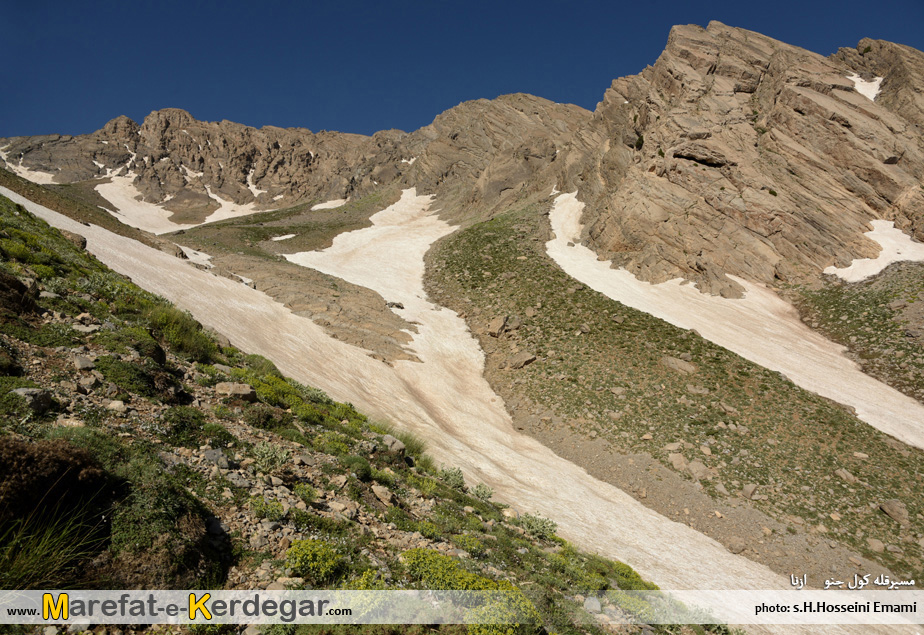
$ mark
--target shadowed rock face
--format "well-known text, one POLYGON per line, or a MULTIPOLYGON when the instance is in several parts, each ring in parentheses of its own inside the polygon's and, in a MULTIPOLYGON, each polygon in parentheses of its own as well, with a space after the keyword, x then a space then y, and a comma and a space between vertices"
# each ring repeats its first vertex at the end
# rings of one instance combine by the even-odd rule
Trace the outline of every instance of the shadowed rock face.
POLYGON ((367 136, 197 121, 180 109, 152 112, 140 126, 122 116, 92 135, 31 137, 0 140, 9 161, 53 173, 60 183, 131 173, 143 198, 177 212, 215 210, 219 198, 271 210, 303 201, 360 197, 390 183, 435 194, 442 217, 457 223, 480 219, 528 201, 545 200, 552 186, 578 193, 586 208, 587 239, 597 252, 652 283, 683 276, 705 291, 733 296, 741 292, 725 273, 771 284, 817 280, 825 266, 845 266, 854 258, 875 256, 879 248, 863 236, 871 219, 884 218, 918 239, 924 239, 924 94, 924 54, 908 47, 870 39, 827 58, 758 34, 713 22, 707 27, 675 26, 660 58, 640 74, 615 80, 594 112, 522 94, 462 103, 415 132, 386 131, 367 136), (867 80, 884 77, 875 102, 856 91, 850 74, 867 80))

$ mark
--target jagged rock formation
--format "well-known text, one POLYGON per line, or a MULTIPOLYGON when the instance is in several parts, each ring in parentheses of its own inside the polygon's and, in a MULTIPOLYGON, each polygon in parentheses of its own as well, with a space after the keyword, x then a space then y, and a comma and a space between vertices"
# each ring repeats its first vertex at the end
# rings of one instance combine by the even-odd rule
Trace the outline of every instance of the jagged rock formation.
POLYGON ((546 197, 552 186, 574 191, 587 203, 587 238, 596 251, 652 283, 682 276, 709 292, 735 296, 740 289, 725 273, 770 284, 816 281, 824 268, 875 255, 879 249, 862 235, 871 219, 884 218, 921 240, 924 236, 924 98, 920 91, 924 70, 924 54, 908 47, 869 39, 827 58, 755 33, 714 22, 707 27, 674 27, 662 56, 638 75, 615 80, 594 112, 523 94, 463 103, 438 116, 432 124, 414 132, 387 131, 368 136, 267 127, 259 130, 230 122, 204 123, 175 108, 154 112, 140 125, 120 116, 92 135, 1 139, 0 146, 10 166, 50 172, 59 183, 130 174, 143 200, 161 204, 184 222, 200 222, 224 200, 266 211, 304 201, 359 197, 391 184, 435 194, 441 214, 457 223, 481 219, 523 202, 546 197), (869 80, 881 76, 881 94, 861 94, 854 80, 869 80))
POLYGON ((736 285, 724 276, 725 272, 766 283, 817 278, 823 267, 877 254, 878 248, 860 236, 872 218, 887 218, 918 238, 924 238, 924 158, 920 124, 920 97, 908 81, 924 70, 924 54, 906 47, 864 40, 856 52, 842 52, 829 59, 757 34, 712 22, 706 30, 695 26, 675 27, 659 60, 639 75, 615 80, 598 106, 581 151, 587 156, 579 175, 567 175, 571 187, 577 184, 591 214, 589 237, 596 250, 650 282, 682 277, 701 283, 699 288, 734 296, 736 285), (858 92, 848 75, 882 76, 883 97, 873 101, 858 92))

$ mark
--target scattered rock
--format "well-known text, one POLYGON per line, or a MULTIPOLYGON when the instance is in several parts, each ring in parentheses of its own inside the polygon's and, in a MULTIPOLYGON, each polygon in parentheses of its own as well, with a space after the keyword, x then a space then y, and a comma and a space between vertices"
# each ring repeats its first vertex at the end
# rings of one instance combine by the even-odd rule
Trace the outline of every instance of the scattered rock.
POLYGON ((686 459, 682 454, 678 453, 672 453, 668 455, 668 460, 674 469, 680 471, 684 470, 687 467, 688 463, 686 459))
POLYGON ((491 337, 499 337, 503 333, 507 320, 507 316, 500 316, 495 318, 488 324, 487 331, 491 337))
POLYGON ((759 485, 751 483, 752 484, 746 484, 742 489, 742 496, 746 499, 751 500, 753 497, 759 485))
POLYGON ((393 495, 391 491, 387 488, 383 486, 377 485, 373 485, 372 488, 373 493, 379 500, 387 505, 393 505, 393 495))
POLYGON ((599 599, 595 597, 587 597, 583 603, 583 607, 587 612, 592 613, 602 613, 602 607, 599 599))
POLYGON ((867 538, 867 543, 871 551, 875 553, 881 553, 885 550, 885 546, 883 542, 877 539, 873 538, 867 538))
POLYGON ((18 388, 11 391, 14 394, 24 399, 28 407, 36 414, 42 414, 52 407, 54 402, 51 395, 48 391, 38 388, 18 388))
POLYGON ((406 447, 404 443, 392 435, 385 435, 383 438, 383 442, 388 451, 393 453, 402 454, 406 451, 406 447))
POLYGON ((747 548, 747 544, 741 537, 734 536, 729 539, 727 547, 729 551, 733 554, 740 554, 747 548))
POLYGON ((712 477, 711 471, 699 460, 695 460, 688 463, 686 469, 694 479, 699 480, 708 479, 712 477))
POLYGON ((660 361, 663 366, 684 374, 692 374, 697 371, 697 367, 692 363, 670 356, 663 356, 660 361))
POLYGON ((536 356, 528 352, 524 351, 517 354, 510 360, 509 365, 510 369, 519 369, 528 365, 536 360, 536 356))
POLYGON ((220 382, 215 386, 216 394, 223 395, 249 402, 254 402, 258 399, 255 390, 247 384, 228 382, 220 382))
POLYGON ((94 362, 88 357, 81 355, 76 355, 74 358, 74 364, 75 368, 79 371, 87 370, 91 370, 95 368, 94 362))
POLYGON ((880 504, 879 508, 886 514, 894 520, 898 522, 902 525, 908 525, 910 522, 910 517, 906 505, 902 502, 896 499, 891 499, 880 504))
POLYGON ((856 483, 858 480, 854 475, 844 468, 840 468, 833 473, 846 482, 852 484, 856 483))

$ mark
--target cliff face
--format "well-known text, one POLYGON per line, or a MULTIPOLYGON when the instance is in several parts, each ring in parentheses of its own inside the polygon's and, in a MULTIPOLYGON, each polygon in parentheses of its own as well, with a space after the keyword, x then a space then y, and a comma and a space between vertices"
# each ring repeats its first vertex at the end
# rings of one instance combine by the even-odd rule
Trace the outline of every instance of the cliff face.
POLYGON ((871 219, 884 218, 920 240, 924 238, 924 53, 901 45, 867 39, 828 58, 755 33, 714 22, 707 27, 679 26, 672 30, 662 56, 640 74, 615 80, 593 113, 524 94, 466 102, 439 115, 432 124, 414 132, 386 131, 370 136, 201 122, 179 109, 154 112, 139 125, 122 116, 91 135, 2 139, 0 147, 11 167, 37 170, 62 183, 128 175, 143 200, 176 212, 205 214, 227 201, 256 210, 278 209, 303 201, 357 198, 393 183, 435 195, 442 215, 457 222, 486 217, 528 200, 539 200, 553 187, 578 193, 586 205, 587 240, 602 255, 652 283, 680 276, 693 281, 704 291, 736 296, 740 289, 725 273, 771 284, 817 279, 824 268, 877 254, 878 247, 863 236, 871 219))
POLYGON ((735 295, 737 286, 722 275, 728 273, 763 282, 812 279, 830 264, 844 265, 854 258, 875 256, 879 248, 861 236, 871 219, 885 218, 920 239, 924 237, 924 156, 921 131, 921 96, 914 83, 924 68, 924 54, 889 43, 863 41, 856 51, 842 51, 829 59, 755 33, 712 23, 706 30, 695 26, 674 27, 663 55, 639 75, 614 81, 595 111, 591 127, 605 142, 586 151, 585 164, 595 178, 588 178, 589 239, 598 251, 647 280, 660 281, 680 276, 698 282, 703 290, 735 295), (882 93, 873 100, 859 92, 850 76, 868 80, 883 76, 882 93))

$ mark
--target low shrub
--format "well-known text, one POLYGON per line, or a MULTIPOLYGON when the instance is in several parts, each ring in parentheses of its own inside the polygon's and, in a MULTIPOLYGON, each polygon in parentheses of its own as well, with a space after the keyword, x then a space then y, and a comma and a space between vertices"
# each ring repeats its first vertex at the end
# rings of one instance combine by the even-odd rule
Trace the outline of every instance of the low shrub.
POLYGON ((282 504, 277 501, 268 500, 260 496, 255 496, 250 498, 250 507, 255 516, 259 518, 271 521, 281 521, 285 516, 285 511, 282 504))
POLYGON ((440 478, 447 486, 460 491, 465 491, 465 483, 463 474, 460 468, 456 467, 442 468, 439 474, 440 478))
POLYGON ((351 472, 354 474, 359 481, 366 482, 370 481, 372 477, 372 470, 368 461, 362 457, 354 455, 347 455, 340 458, 341 463, 351 472))
POLYGON ((534 538, 547 540, 553 538, 557 529, 557 524, 552 520, 536 515, 524 514, 519 517, 515 523, 526 531, 527 534, 534 538))
POLYGON ((286 564, 298 576, 313 584, 325 584, 333 582, 341 575, 345 568, 346 560, 339 552, 334 545, 322 540, 311 539, 297 540, 286 552, 286 564))
POLYGON ((258 471, 269 474, 281 468, 289 458, 289 452, 283 448, 275 444, 266 441, 262 441, 253 448, 252 454, 255 462, 254 464, 258 471))

